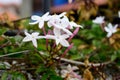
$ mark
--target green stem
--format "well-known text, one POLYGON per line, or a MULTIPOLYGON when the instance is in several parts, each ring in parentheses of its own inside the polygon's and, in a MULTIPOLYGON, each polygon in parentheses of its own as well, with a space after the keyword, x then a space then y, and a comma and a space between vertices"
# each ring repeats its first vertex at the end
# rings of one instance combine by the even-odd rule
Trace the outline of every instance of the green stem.
POLYGON ((30 51, 31 50, 26 50, 24 51, 16 52, 3 55, 0 55, 0 58, 13 55, 24 53, 26 53, 30 51))

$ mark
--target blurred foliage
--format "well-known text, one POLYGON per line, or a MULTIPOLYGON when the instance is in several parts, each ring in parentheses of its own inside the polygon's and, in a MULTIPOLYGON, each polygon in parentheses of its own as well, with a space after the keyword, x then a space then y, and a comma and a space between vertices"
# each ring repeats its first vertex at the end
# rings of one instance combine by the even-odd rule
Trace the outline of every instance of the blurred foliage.
POLYGON ((79 4, 79 6, 78 10, 73 10, 69 11, 67 15, 69 18, 69 19, 74 21, 80 23, 84 20, 94 19, 96 16, 106 16, 106 19, 110 21, 110 22, 117 23, 112 20, 116 19, 117 16, 115 15, 118 15, 118 11, 120 10, 120 3, 119 5, 120 1, 120 0, 107 0, 108 2, 106 4, 102 5, 96 5, 94 2, 94 0, 75 0, 75 3, 76 5, 79 4))

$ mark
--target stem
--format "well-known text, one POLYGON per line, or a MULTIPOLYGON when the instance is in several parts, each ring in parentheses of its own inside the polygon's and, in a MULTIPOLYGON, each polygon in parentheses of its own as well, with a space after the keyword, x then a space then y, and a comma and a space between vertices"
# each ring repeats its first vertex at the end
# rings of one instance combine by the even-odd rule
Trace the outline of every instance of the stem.
POLYGON ((74 36, 78 33, 79 29, 79 27, 77 27, 74 31, 72 36, 71 34, 71 37, 67 40, 70 42, 74 36))
POLYGON ((30 51, 31 50, 26 50, 24 51, 16 52, 3 55, 0 56, 0 58, 3 57, 9 56, 17 54, 26 53, 30 51))
POLYGON ((65 57, 65 56, 69 50, 73 47, 73 42, 64 52, 61 57, 61 58, 64 57, 65 57))
MULTIPOLYGON (((63 61, 74 64, 78 65, 82 65, 85 66, 85 63, 83 62, 70 60, 68 59, 62 58, 59 60, 63 61)), ((89 63, 88 66, 93 66, 98 67, 96 66, 106 65, 112 63, 111 61, 106 61, 108 62, 100 63, 89 63)), ((58 60, 59 58, 60 57, 55 58, 58 60)))

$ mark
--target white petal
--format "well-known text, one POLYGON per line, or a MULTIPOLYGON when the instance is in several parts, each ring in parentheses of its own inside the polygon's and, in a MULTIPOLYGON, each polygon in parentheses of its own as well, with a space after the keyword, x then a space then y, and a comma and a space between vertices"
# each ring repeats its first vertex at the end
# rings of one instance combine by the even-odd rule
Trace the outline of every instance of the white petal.
POLYGON ((73 65, 72 70, 76 70, 80 68, 76 67, 78 66, 74 66, 73 65))
POLYGON ((79 25, 72 21, 73 22, 70 22, 71 27, 74 26, 75 27, 79 27, 83 28, 83 26, 79 25))
POLYGON ((108 27, 104 27, 105 31, 107 32, 111 32, 109 28, 108 27))
POLYGON ((68 34, 64 34, 59 37, 62 39, 66 39, 70 36, 68 34))
POLYGON ((48 21, 50 19, 49 12, 45 13, 42 17, 42 18, 44 21, 48 21))
POLYGON ((33 40, 31 38, 27 36, 27 38, 26 36, 23 40, 23 42, 27 42, 33 40))
POLYGON ((108 34, 107 32, 107 37, 113 36, 112 35, 112 33, 110 31, 108 34))
POLYGON ((46 38, 46 36, 37 36, 36 39, 46 38))
POLYGON ((39 20, 41 18, 39 16, 35 15, 31 16, 31 19, 34 20, 39 20))
POLYGON ((97 18, 93 20, 93 23, 95 23, 99 24, 104 23, 104 16, 98 16, 100 17, 95 17, 97 18))
POLYGON ((28 24, 32 25, 36 24, 40 21, 33 21, 35 22, 31 22, 28 24))
POLYGON ((49 15, 49 12, 47 12, 41 17, 45 17, 49 15))
POLYGON ((30 34, 25 31, 26 32, 24 32, 26 36, 32 36, 30 34))
POLYGON ((65 16, 66 12, 64 12, 60 14, 59 13, 59 17, 61 17, 65 16))
POLYGON ((72 31, 71 33, 68 29, 63 28, 61 29, 69 35, 72 35, 72 31))
POLYGON ((35 32, 30 35, 34 36, 38 36, 40 34, 37 32, 35 32))
POLYGON ((46 35, 45 38, 48 39, 56 39, 55 36, 51 35, 46 35))
POLYGON ((56 45, 58 45, 59 44, 61 40, 60 39, 56 39, 55 43, 56 41, 56 45))
POLYGON ((108 25, 108 27, 111 31, 113 27, 113 26, 110 22, 108 25))
POLYGON ((55 27, 53 31, 55 35, 56 36, 60 36, 61 34, 60 29, 56 28, 55 27))
POLYGON ((118 25, 117 23, 114 27, 115 30, 118 26, 118 25))
POLYGON ((49 20, 47 23, 48 27, 52 27, 53 26, 49 20))
POLYGON ((40 20, 42 21, 39 21, 39 27, 40 29, 43 28, 44 24, 44 21, 40 20))
POLYGON ((64 40, 60 40, 60 44, 65 47, 69 47, 70 46, 68 42, 69 41, 62 39, 64 40))
POLYGON ((32 39, 32 42, 35 47, 37 47, 37 40, 36 39, 32 39))

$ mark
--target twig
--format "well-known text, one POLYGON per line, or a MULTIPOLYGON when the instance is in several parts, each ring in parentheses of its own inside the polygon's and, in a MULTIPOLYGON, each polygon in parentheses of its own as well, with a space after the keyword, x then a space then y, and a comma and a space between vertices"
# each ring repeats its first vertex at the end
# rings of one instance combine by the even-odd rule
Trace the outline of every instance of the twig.
MULTIPOLYGON (((61 58, 61 61, 63 61, 74 64, 78 65, 82 65, 85 66, 85 63, 83 62, 70 60, 69 59, 61 58)), ((100 63, 89 63, 88 66, 95 66, 96 67, 102 65, 106 65, 112 62, 110 61, 106 61, 108 62, 100 63)), ((59 59, 58 57, 57 59, 59 59)))
POLYGON ((31 50, 26 50, 24 51, 16 52, 3 55, 0 55, 0 58, 3 57, 9 56, 17 54, 26 53, 30 51, 31 50))

